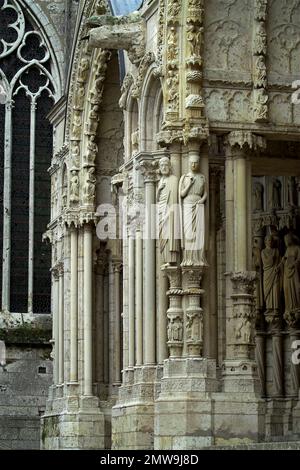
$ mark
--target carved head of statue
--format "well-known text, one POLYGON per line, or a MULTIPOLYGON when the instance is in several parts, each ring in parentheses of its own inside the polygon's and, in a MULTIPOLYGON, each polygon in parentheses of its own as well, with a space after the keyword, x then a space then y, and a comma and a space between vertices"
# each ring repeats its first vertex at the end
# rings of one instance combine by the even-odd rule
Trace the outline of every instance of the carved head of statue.
POLYGON ((193 154, 189 156, 189 162, 190 170, 195 173, 198 172, 199 168, 199 164, 200 158, 198 155, 194 154, 193 154))
POLYGON ((266 247, 272 248, 273 246, 273 237, 271 235, 268 235, 265 237, 265 241, 264 239, 266 247))
POLYGON ((286 247, 292 246, 293 245, 297 245, 299 241, 297 237, 293 234, 291 233, 287 233, 289 234, 285 235, 284 239, 286 247))
POLYGON ((159 169, 162 176, 169 176, 170 172, 171 172, 171 166, 170 161, 168 157, 162 157, 159 162, 159 169))

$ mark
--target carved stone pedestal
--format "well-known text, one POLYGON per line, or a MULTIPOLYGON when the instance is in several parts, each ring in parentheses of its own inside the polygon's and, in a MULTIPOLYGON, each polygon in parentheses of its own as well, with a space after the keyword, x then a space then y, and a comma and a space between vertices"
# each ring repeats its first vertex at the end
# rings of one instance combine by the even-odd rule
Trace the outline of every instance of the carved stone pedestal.
POLYGON ((54 412, 46 414, 42 417, 42 437, 41 441, 43 449, 58 449, 67 450, 72 449, 76 450, 105 449, 105 418, 99 406, 99 401, 97 397, 73 396, 69 396, 64 401, 64 407, 60 413, 54 412))
POLYGON ((155 428, 154 449, 183 450, 191 450, 210 446, 214 443, 213 434, 213 405, 212 394, 218 390, 218 384, 216 376, 216 364, 214 360, 199 358, 185 357, 187 358, 172 358, 165 360, 160 394, 155 403, 155 428))
POLYGON ((244 444, 258 442, 263 439, 265 428, 265 403, 261 398, 261 390, 256 363, 254 357, 254 345, 255 312, 254 291, 256 276, 256 272, 237 272, 231 274, 232 288, 232 310, 227 318, 226 332, 227 342, 226 359, 222 365, 223 385, 223 392, 215 396, 215 443, 219 445, 244 444))
POLYGON ((154 403, 157 380, 157 366, 139 366, 134 368, 133 382, 130 386, 123 384, 120 388, 119 398, 117 403, 112 410, 112 449, 119 450, 124 450, 153 449, 154 410, 154 403))

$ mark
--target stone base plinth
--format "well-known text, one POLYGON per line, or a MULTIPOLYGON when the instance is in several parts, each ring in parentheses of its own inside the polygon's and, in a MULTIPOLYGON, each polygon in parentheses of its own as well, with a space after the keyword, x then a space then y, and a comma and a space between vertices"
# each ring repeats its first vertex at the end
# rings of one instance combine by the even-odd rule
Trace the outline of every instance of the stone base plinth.
POLYGON ((252 393, 259 398, 261 393, 261 388, 258 374, 256 362, 248 359, 239 359, 237 360, 228 360, 224 362, 222 374, 223 376, 223 388, 224 392, 232 393, 252 393))
POLYGON ((120 387, 118 403, 112 408, 112 449, 119 450, 124 450, 153 449, 154 415, 154 401, 156 389, 157 375, 157 367, 151 366, 134 367, 134 371, 125 371, 125 375, 123 378, 123 385, 120 387))
POLYGON ((215 445, 225 446, 240 445, 246 445, 264 441, 265 431, 265 401, 259 398, 257 398, 255 394, 246 392, 242 393, 219 393, 213 395, 214 403, 214 441, 215 445))
POLYGON ((266 403, 266 418, 265 441, 274 441, 287 440, 291 441, 297 436, 294 436, 292 423, 293 419, 292 417, 294 400, 286 398, 276 398, 272 399, 268 399, 266 403))
POLYGON ((218 391, 218 383, 216 375, 216 364, 214 360, 198 358, 170 358, 164 362, 164 368, 160 394, 155 403, 155 427, 154 448, 162 450, 192 450, 211 446, 214 442, 213 432, 214 406, 211 394, 218 391))
POLYGON ((55 400, 52 408, 52 412, 44 415, 41 420, 41 449, 59 449, 64 450, 75 449, 79 450, 98 449, 105 449, 105 418, 99 407, 99 400, 95 397, 88 397, 68 396, 63 399, 59 398, 59 407, 64 409, 59 412, 54 411, 58 406, 55 406, 55 400), (64 400, 64 406, 62 407, 62 400, 64 400))
POLYGON ((292 415, 293 425, 293 434, 294 436, 298 436, 298 439, 300 439, 300 390, 298 400, 295 400, 296 404, 293 409, 292 415))

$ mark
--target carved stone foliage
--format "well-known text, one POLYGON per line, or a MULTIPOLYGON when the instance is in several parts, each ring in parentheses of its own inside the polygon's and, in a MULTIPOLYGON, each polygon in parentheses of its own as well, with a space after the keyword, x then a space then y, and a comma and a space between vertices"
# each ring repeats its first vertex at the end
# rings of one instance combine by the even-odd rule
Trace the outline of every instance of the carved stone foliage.
POLYGON ((254 121, 259 122, 263 122, 268 120, 268 107, 267 78, 266 58, 267 52, 267 36, 266 23, 268 0, 255 0, 254 13, 254 38, 253 51, 254 55, 253 68, 253 80, 254 84, 253 97, 253 103, 254 121))
POLYGON ((275 0, 270 2, 268 22, 268 41, 269 61, 270 77, 271 81, 290 84, 290 79, 289 75, 294 74, 299 74, 299 64, 298 59, 300 51, 300 3, 296 0, 275 0))
POLYGON ((205 4, 205 62, 207 70, 222 70, 223 75, 232 71, 241 73, 246 72, 250 73, 252 60, 251 53, 249 46, 252 40, 252 18, 253 4, 252 0, 211 0, 205 4))

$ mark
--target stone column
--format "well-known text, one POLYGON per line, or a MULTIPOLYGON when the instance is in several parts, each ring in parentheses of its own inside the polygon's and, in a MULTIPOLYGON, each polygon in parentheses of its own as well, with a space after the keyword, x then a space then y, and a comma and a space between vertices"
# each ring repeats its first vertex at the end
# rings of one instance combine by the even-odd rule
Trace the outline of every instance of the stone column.
POLYGON ((208 357, 218 360, 218 304, 217 289, 218 285, 217 272, 217 216, 218 212, 217 195, 219 180, 219 168, 211 168, 210 173, 209 197, 210 201, 209 235, 208 238, 209 239, 208 262, 210 267, 209 272, 210 284, 208 292, 209 298, 209 335, 210 339, 208 351, 208 357))
MULTIPOLYGON (((168 319, 166 313, 168 309, 168 284, 169 286, 168 277, 165 271, 160 269, 159 265, 158 283, 159 287, 158 300, 159 303, 157 319, 157 338, 158 342, 157 347, 157 360, 159 364, 162 364, 164 360, 168 358, 168 351, 167 340, 168 342, 167 333, 167 325, 168 319)), ((171 296, 170 298, 170 304, 171 302, 171 296)))
POLYGON ((136 319, 135 327, 136 357, 136 365, 140 367, 143 363, 143 244, 142 233, 139 227, 136 232, 136 250, 135 255, 136 267, 135 290, 136 294, 135 296, 136 302, 135 307, 136 319))
POLYGON ((73 224, 70 229, 71 233, 71 286, 70 301, 71 299, 70 308, 70 374, 69 381, 72 383, 78 383, 78 232, 76 227, 73 224))
POLYGON ((201 357, 203 353, 203 310, 201 307, 201 297, 204 293, 204 290, 200 288, 201 282, 204 271, 204 266, 194 266, 192 267, 182 267, 183 289, 183 295, 185 296, 187 303, 185 323, 185 348, 188 356, 197 357, 201 357))
POLYGON ((56 266, 52 269, 52 281, 53 279, 52 286, 53 291, 52 302, 52 319, 53 335, 54 357, 54 368, 53 379, 54 385, 57 385, 59 382, 59 332, 60 330, 59 319, 59 270, 56 266))
POLYGON ((83 306, 84 322, 83 320, 84 328, 83 342, 84 354, 84 367, 83 390, 85 396, 93 396, 93 355, 92 332, 92 279, 93 265, 92 242, 93 239, 92 224, 85 224, 83 229, 84 233, 84 288, 83 293, 84 297, 83 306))
MULTIPOLYGON (((249 257, 249 248, 251 229, 249 225, 249 212, 251 208, 249 197, 249 172, 251 167, 248 163, 248 159, 252 152, 265 147, 264 139, 249 132, 238 131, 230 133, 227 139, 226 188, 226 218, 227 240, 226 245, 227 269, 228 277, 231 281, 231 300, 227 306, 227 343, 226 354, 229 370, 233 368, 238 375, 247 371, 246 375, 253 376, 257 374, 254 358, 255 299, 254 294, 255 285, 257 274, 253 271, 249 271, 251 264, 249 257), (241 364, 245 362, 249 362, 248 366, 241 364), (231 360, 235 361, 235 368, 232 364, 231 360)), ((251 386, 249 381, 250 389, 256 382, 256 378, 251 386)))
POLYGON ((155 207, 154 207, 156 199, 155 188, 157 177, 156 169, 158 164, 152 160, 145 160, 141 162, 141 169, 144 176, 145 192, 145 214, 146 218, 145 231, 145 260, 144 265, 145 287, 145 296, 144 303, 145 307, 144 316, 144 344, 145 346, 144 365, 154 365, 156 362, 156 290, 156 252, 155 207))
POLYGON ((128 312, 129 317, 128 320, 128 346, 129 350, 128 359, 128 367, 133 368, 135 364, 135 240, 133 235, 129 232, 128 247, 128 267, 129 271, 128 280, 128 293, 129 297, 128 312))
POLYGON ((59 334, 58 338, 58 384, 63 386, 64 380, 64 266, 62 261, 58 266, 59 272, 59 298, 58 321, 59 334))
POLYGON ((114 385, 121 385, 121 304, 120 279, 120 275, 122 267, 120 260, 113 260, 114 284, 115 313, 114 332, 114 375, 113 379, 114 381, 114 385))
POLYGON ((95 355, 96 375, 95 379, 98 385, 98 394, 101 386, 104 382, 104 263, 105 257, 103 251, 100 249, 98 254, 96 268, 95 272, 96 276, 95 304, 96 316, 96 330, 95 355))
POLYGON ((169 291, 167 292, 169 299, 169 307, 166 314, 168 322, 167 329, 167 334, 169 353, 170 357, 181 357, 184 343, 183 333, 184 329, 184 315, 181 303, 182 301, 182 296, 183 292, 181 286, 181 275, 180 270, 177 266, 163 268, 169 278, 170 286, 169 291))

